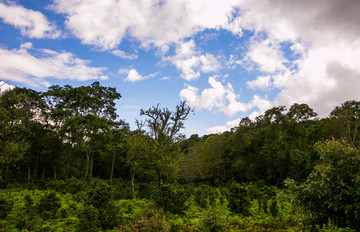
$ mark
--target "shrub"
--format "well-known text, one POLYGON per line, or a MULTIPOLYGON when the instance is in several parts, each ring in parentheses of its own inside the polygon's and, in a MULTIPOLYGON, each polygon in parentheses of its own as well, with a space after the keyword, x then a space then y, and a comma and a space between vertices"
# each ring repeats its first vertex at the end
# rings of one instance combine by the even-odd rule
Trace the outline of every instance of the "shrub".
POLYGON ((250 215, 249 214, 249 210, 251 205, 251 200, 249 194, 249 190, 247 186, 235 182, 231 184, 230 188, 230 192, 228 200, 229 202, 229 207, 233 213, 238 213, 242 214, 246 216, 250 215))
POLYGON ((208 232, 215 232, 226 231, 226 225, 227 221, 223 214, 219 211, 214 209, 211 209, 205 213, 205 218, 199 222, 199 228, 201 231, 208 232))
POLYGON ((0 219, 5 219, 10 211, 11 211, 13 204, 9 201, 5 199, 0 198, 0 219))
POLYGON ((335 139, 317 143, 315 149, 318 153, 320 157, 320 161, 309 176, 306 182, 299 187, 299 198, 303 206, 311 212, 313 222, 317 224, 325 224, 330 218, 333 224, 340 227, 349 227, 353 229, 360 230, 360 179, 359 166, 360 168, 360 155, 358 150, 344 141, 336 141, 335 139))
POLYGON ((114 205, 113 198, 113 191, 112 187, 103 183, 98 183, 100 184, 87 192, 83 211, 82 209, 79 215, 80 223, 79 229, 83 230, 88 229, 89 225, 81 225, 87 223, 87 220, 92 220, 92 224, 90 225, 94 228, 91 230, 95 231, 99 229, 112 229, 119 225, 120 220, 118 208, 114 205))
POLYGON ((210 206, 215 206, 212 204, 215 204, 216 200, 217 199, 221 196, 220 191, 216 188, 206 185, 203 184, 194 189, 192 189, 194 194, 195 200, 199 206, 203 208, 207 208, 210 206))
POLYGON ((132 229, 134 230, 132 231, 155 232, 169 231, 169 228, 165 220, 161 216, 157 215, 153 216, 148 219, 143 219, 136 221, 135 222, 132 229))
POLYGON ((36 206, 38 212, 41 216, 42 218, 47 219, 48 219, 54 216, 59 208, 61 207, 60 200, 56 195, 56 193, 54 192, 49 192, 51 193, 47 193, 43 196, 42 196, 40 201, 36 206))
POLYGON ((164 185, 160 187, 160 188, 157 196, 154 196, 154 199, 157 205, 161 207, 165 210, 175 214, 181 214, 187 207, 185 203, 188 197, 188 195, 182 186, 178 185, 164 185))
POLYGON ((79 192, 83 190, 83 185, 84 185, 83 181, 80 180, 74 177, 71 177, 71 178, 67 180, 65 187, 68 192, 72 194, 78 193, 79 192))

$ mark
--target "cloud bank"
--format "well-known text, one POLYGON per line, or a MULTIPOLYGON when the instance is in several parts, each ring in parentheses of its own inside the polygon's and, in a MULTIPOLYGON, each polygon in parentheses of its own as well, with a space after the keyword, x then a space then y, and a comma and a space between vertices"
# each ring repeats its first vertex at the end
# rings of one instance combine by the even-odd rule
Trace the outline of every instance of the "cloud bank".
POLYGON ((51 84, 45 79, 48 78, 67 79, 79 81, 84 81, 94 79, 107 79, 108 77, 104 74, 105 68, 101 67, 88 67, 89 61, 78 58, 73 54, 68 52, 58 52, 47 49, 33 49, 32 44, 28 42, 21 45, 20 49, 15 49, 9 50, 0 48, 0 73, 4 76, 3 78, 16 82, 25 83, 31 86, 43 85, 47 86, 51 84), (36 50, 36 56, 32 54, 36 50))
POLYGON ((0 17, 4 22, 13 26, 16 28, 20 29, 22 35, 31 38, 52 38, 54 39, 60 37, 60 31, 58 31, 55 25, 47 20, 46 16, 44 16, 41 12, 37 11, 30 10, 23 7, 15 4, 14 2, 8 1, 8 5, 0 1, 0 17))

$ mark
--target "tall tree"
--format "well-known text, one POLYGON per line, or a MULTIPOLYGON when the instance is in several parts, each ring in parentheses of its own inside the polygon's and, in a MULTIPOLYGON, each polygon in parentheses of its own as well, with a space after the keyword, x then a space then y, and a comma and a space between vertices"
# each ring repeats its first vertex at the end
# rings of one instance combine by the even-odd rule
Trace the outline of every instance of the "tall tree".
POLYGON ((140 114, 141 116, 145 116, 147 117, 145 121, 147 126, 149 130, 149 133, 154 140, 158 151, 157 161, 155 165, 158 177, 158 184, 161 185, 165 179, 170 179, 175 176, 175 171, 174 161, 176 161, 174 154, 177 153, 175 145, 174 147, 175 142, 180 141, 184 136, 179 131, 184 128, 184 122, 187 118, 191 110, 184 100, 183 102, 176 106, 176 111, 171 111, 167 108, 160 108, 160 105, 154 106, 146 110, 141 109, 140 114))
POLYGON ((67 179, 74 148, 76 146, 85 152, 86 156, 86 165, 84 177, 86 179, 90 171, 89 177, 92 177, 94 149, 102 142, 106 137, 105 135, 115 123, 117 117, 115 105, 115 100, 120 99, 121 95, 117 92, 115 88, 101 86, 99 82, 95 82, 90 86, 82 86, 74 88, 66 84, 64 87, 57 86, 51 86, 48 91, 44 94, 51 109, 51 119, 54 119, 55 129, 63 136, 64 142, 69 144, 69 148, 65 178, 67 179))
POLYGON ((327 126, 327 133, 336 138, 340 138, 345 137, 351 145, 358 147, 360 146, 360 102, 352 100, 353 101, 348 101, 344 102, 341 106, 337 106, 330 114, 329 120, 327 126))
POLYGON ((22 88, 14 88, 14 89, 3 92, 0 98, 0 140, 2 151, 0 151, 1 157, 1 161, 6 168, 6 174, 5 178, 7 182, 10 166, 21 160, 25 155, 29 156, 28 149, 31 145, 29 138, 31 134, 31 124, 39 122, 43 119, 42 110, 43 104, 39 93, 33 90, 22 88))

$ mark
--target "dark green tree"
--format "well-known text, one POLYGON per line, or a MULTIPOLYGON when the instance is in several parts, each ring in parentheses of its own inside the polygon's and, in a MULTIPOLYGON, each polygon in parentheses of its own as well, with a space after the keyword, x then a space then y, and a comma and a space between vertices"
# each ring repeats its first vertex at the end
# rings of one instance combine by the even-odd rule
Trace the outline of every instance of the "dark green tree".
POLYGON ((153 138, 156 148, 156 163, 154 164, 157 174, 159 187, 165 180, 168 181, 176 177, 176 171, 177 167, 176 163, 177 159, 178 149, 176 142, 185 137, 179 131, 184 128, 184 122, 187 118, 191 110, 187 105, 185 101, 176 106, 176 111, 171 111, 167 108, 160 108, 160 105, 154 106, 146 110, 141 109, 140 115, 147 117, 145 121, 147 127, 148 127, 150 136, 153 138))
POLYGON ((332 139, 317 143, 314 149, 319 153, 320 159, 314 169, 308 177, 307 181, 300 185, 297 193, 302 205, 311 212, 311 219, 317 224, 326 224, 329 219, 339 227, 349 227, 353 229, 360 230, 360 225, 359 221, 360 213, 360 194, 358 189, 360 188, 360 175, 359 171, 360 163, 360 157, 359 152, 355 147, 343 140, 336 140, 332 139))

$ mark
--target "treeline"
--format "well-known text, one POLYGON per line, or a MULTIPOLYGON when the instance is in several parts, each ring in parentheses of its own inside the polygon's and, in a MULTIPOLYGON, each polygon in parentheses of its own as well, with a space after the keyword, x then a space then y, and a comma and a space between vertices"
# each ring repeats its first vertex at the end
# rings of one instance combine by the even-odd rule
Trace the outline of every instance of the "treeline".
POLYGON ((1 119, 0 123, 1 163, 1 180, 5 182, 12 180, 43 180, 49 178, 66 180, 71 177, 81 178, 90 181, 94 176, 104 179, 120 178, 134 181, 135 176, 140 182, 156 181, 160 183, 170 183, 175 180, 187 182, 206 181, 212 184, 232 180, 241 182, 263 180, 266 184, 281 185, 284 179, 305 180, 318 158, 313 148, 315 142, 329 138, 346 138, 349 143, 355 146, 359 146, 359 102, 349 101, 335 108, 327 118, 319 119, 314 111, 307 104, 293 104, 288 111, 284 106, 271 108, 253 121, 247 118, 242 119, 237 127, 228 132, 202 136, 194 135, 184 140, 180 131, 190 111, 184 101, 173 111, 158 105, 146 110, 141 110, 142 120, 137 120, 137 130, 130 131, 128 124, 117 117, 115 101, 122 97, 114 88, 100 86, 97 81, 90 86, 72 87, 50 86, 47 92, 41 93, 27 88, 18 88, 2 93, 0 100, 1 119))
MULTIPOLYGON (((321 202, 313 203, 322 194, 316 192, 310 183, 326 166, 335 171, 333 158, 329 158, 326 165, 321 166, 328 155, 335 151, 356 156, 359 144, 360 102, 348 101, 335 108, 327 118, 318 118, 316 113, 307 104, 294 104, 288 109, 282 106, 272 108, 254 120, 247 118, 242 119, 238 126, 227 132, 202 136, 193 135, 186 140, 181 132, 191 110, 183 101, 173 110, 158 105, 140 111, 140 119, 136 121, 137 128, 133 131, 116 113, 115 101, 122 98, 115 88, 103 87, 96 81, 90 86, 73 87, 68 85, 49 87, 48 91, 41 93, 27 88, 18 88, 0 93, 0 187, 5 188, 8 184, 17 183, 36 184, 45 188, 58 180, 68 184, 61 187, 71 192, 72 183, 89 183, 90 186, 101 179, 121 186, 122 198, 150 198, 165 209, 175 207, 175 213, 181 213, 186 200, 183 189, 192 184, 227 188, 225 198, 232 212, 244 214, 250 209, 250 198, 261 203, 266 198, 264 210, 277 209, 274 190, 269 199, 255 194, 265 187, 283 188, 285 180, 306 210, 311 210, 314 216, 325 200, 339 195, 330 195, 342 189, 331 190, 331 184, 321 193, 328 193, 321 202), (314 145, 327 139, 334 139, 343 143, 334 142, 327 151, 327 146, 314 145), (250 183, 258 189, 250 194, 249 187, 238 183, 250 183), (172 202, 181 202, 183 198, 183 202, 175 206, 172 202), (231 190, 235 197, 231 199, 231 190)), ((347 204, 341 203, 330 212, 333 202, 328 202, 329 207, 318 212, 319 217, 311 219, 321 224, 326 224, 329 218, 341 226, 350 226, 357 229, 356 215, 349 214, 350 210, 357 212, 357 202, 351 199, 358 193, 346 191, 347 204), (341 211, 344 220, 336 216, 341 211), (345 220, 351 220, 346 224, 340 224, 345 220), (345 211, 344 204, 350 205, 345 211)), ((357 175, 355 161, 348 163, 341 161, 350 167, 349 173, 345 173, 343 180, 333 179, 348 188, 354 189, 357 175)), ((76 192, 81 191, 81 187, 76 187, 76 192)))

